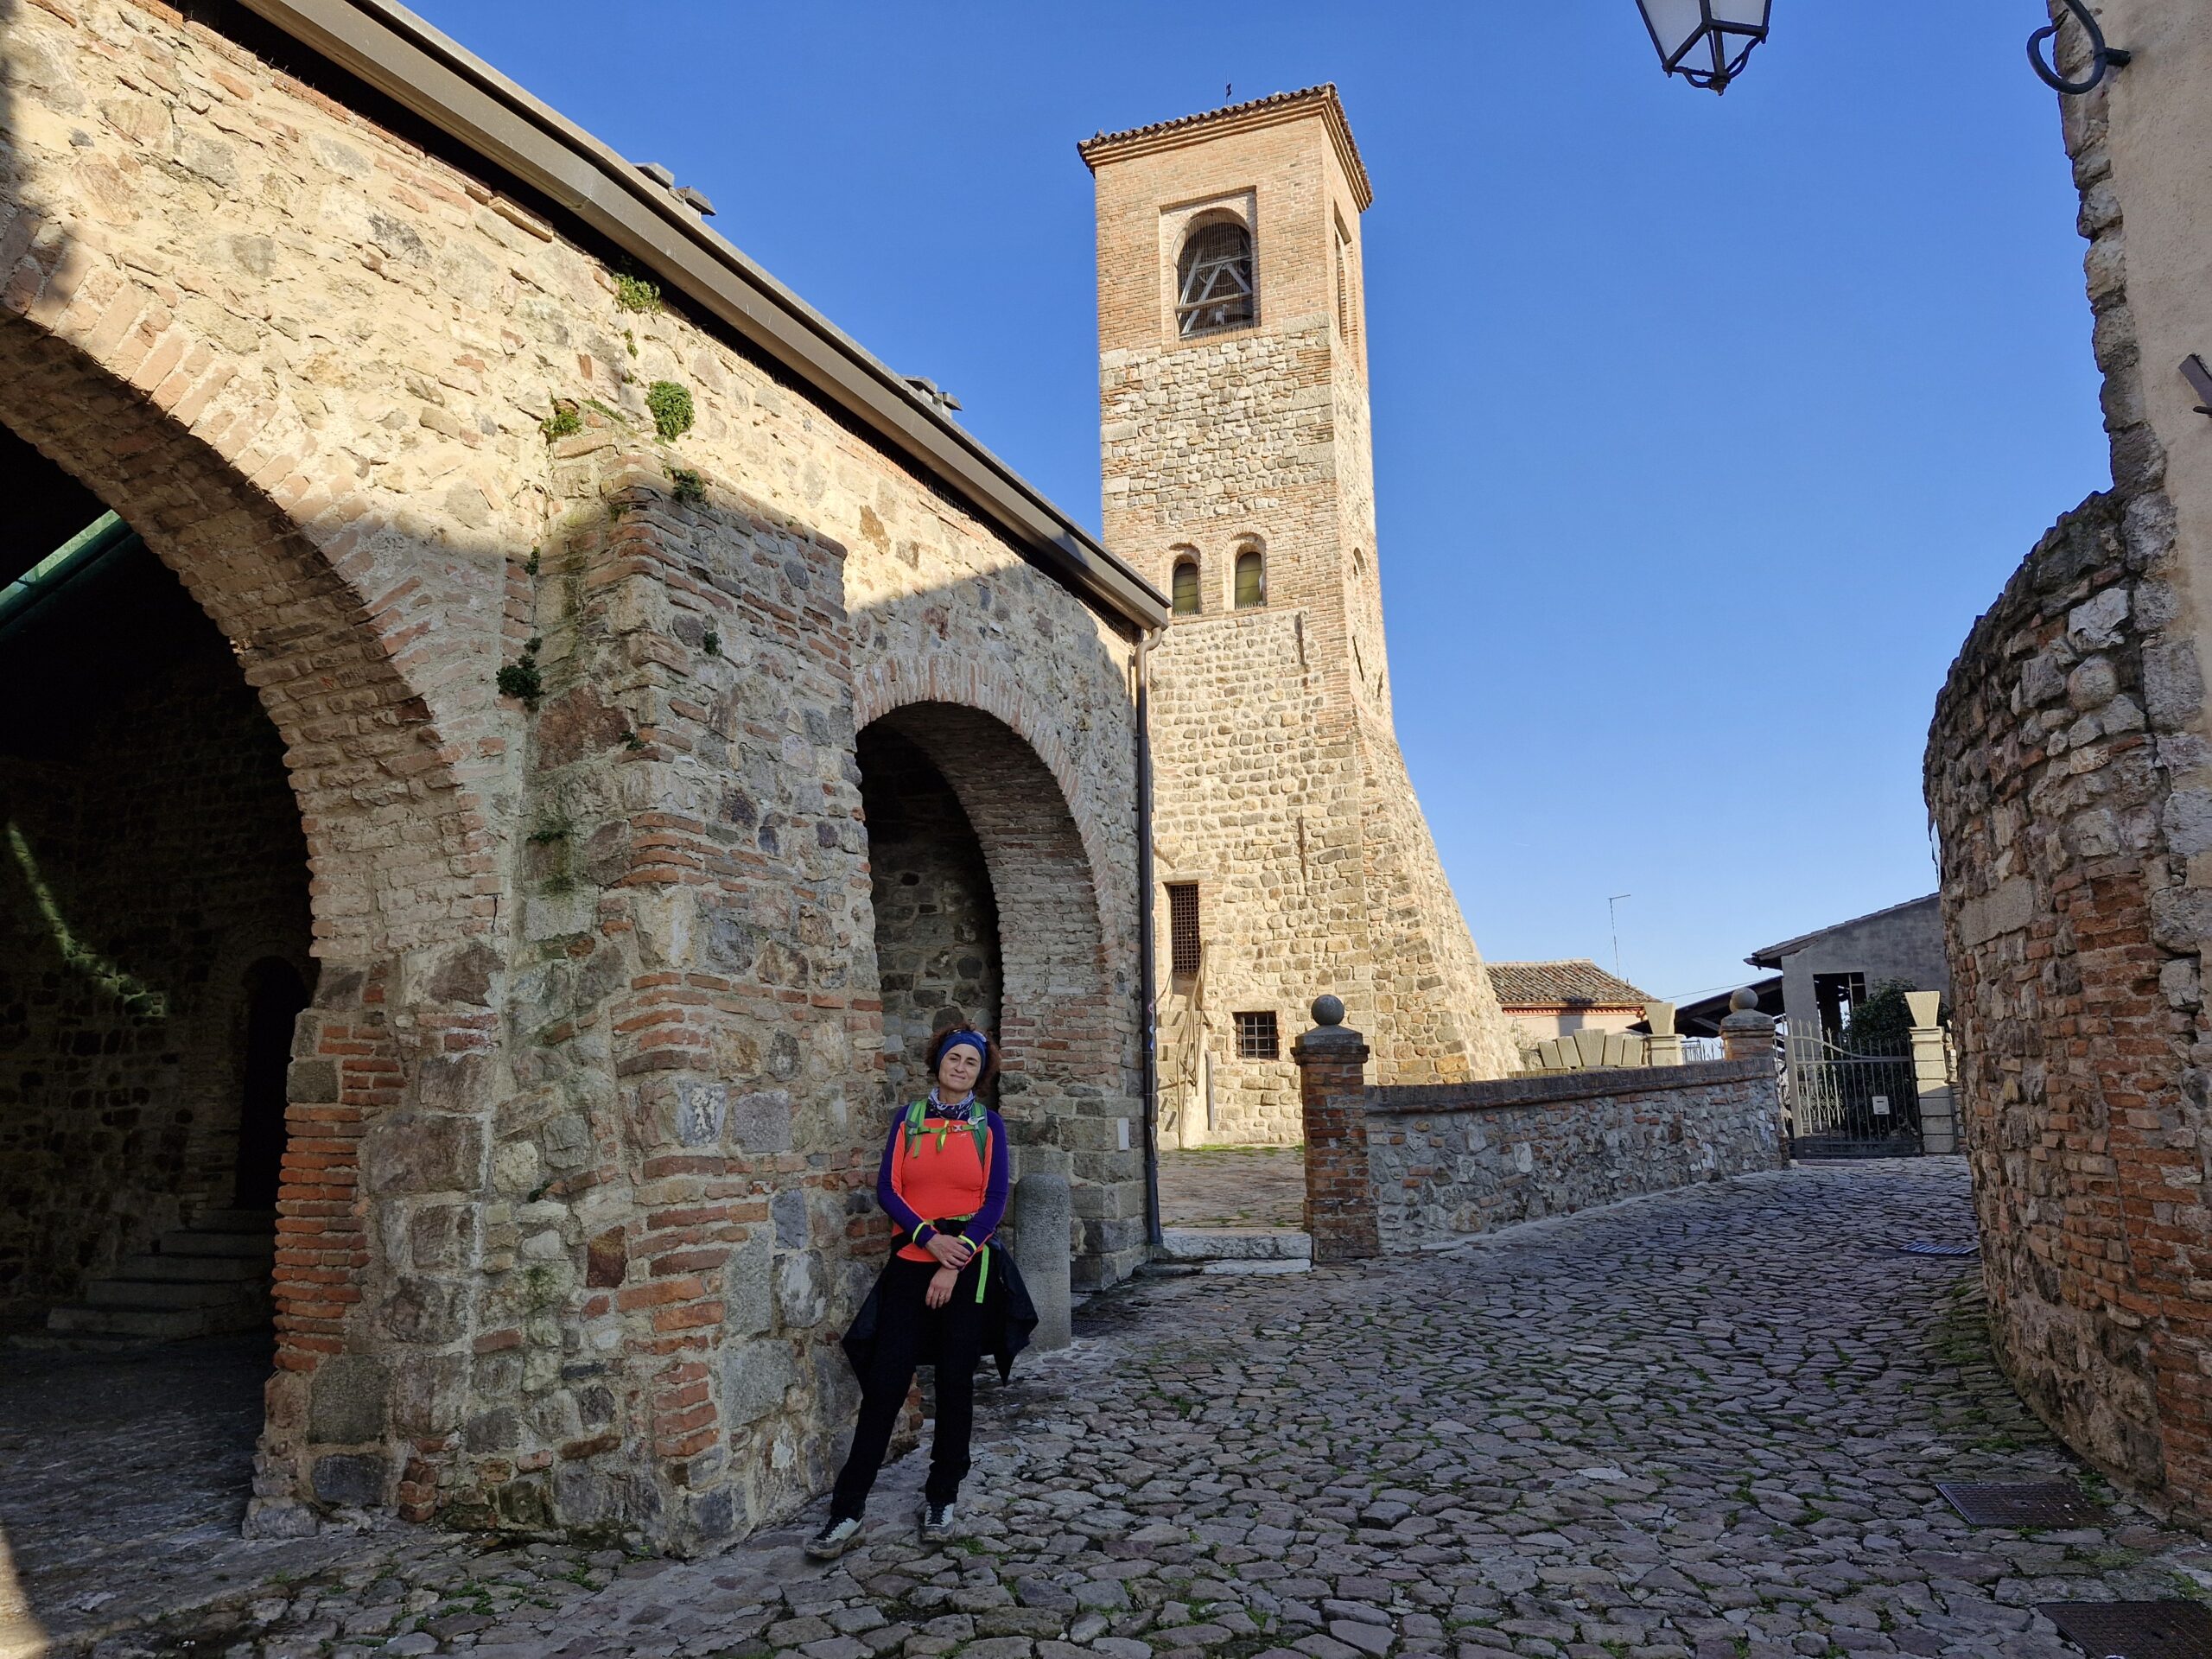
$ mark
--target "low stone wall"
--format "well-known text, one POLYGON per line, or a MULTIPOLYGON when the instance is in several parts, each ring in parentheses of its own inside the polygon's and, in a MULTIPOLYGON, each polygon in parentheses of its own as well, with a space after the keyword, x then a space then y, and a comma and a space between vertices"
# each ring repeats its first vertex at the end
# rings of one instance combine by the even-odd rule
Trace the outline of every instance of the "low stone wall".
POLYGON ((1548 1076, 1522 1076, 1485 1083, 1368 1088, 1365 1096, 1369 1168, 1380 1244, 1386 1253, 1433 1247, 1520 1221, 1566 1213, 1630 1197, 1783 1165, 1780 1108, 1773 1063, 1760 1058, 1548 1076))

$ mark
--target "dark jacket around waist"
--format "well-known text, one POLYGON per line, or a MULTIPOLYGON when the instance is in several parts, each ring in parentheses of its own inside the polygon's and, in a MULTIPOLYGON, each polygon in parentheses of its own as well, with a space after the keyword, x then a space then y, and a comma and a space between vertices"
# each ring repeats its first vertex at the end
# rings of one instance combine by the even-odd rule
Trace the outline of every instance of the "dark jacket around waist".
MULTIPOLYGON (((993 1357, 1002 1382, 1009 1378, 1015 1357, 1026 1348, 1039 1319, 1012 1254, 995 1244, 990 1248, 981 1317, 981 1351, 993 1357)), ((906 1239, 894 1240, 893 1260, 886 1265, 842 1340, 842 1346, 855 1373, 864 1383, 869 1376, 887 1285, 896 1277, 912 1283, 915 1296, 921 1296, 929 1274, 918 1271, 922 1264, 900 1262, 894 1252, 906 1239)), ((936 1321, 925 1319, 918 1363, 935 1364, 936 1321)), ((953 1294, 972 1296, 976 1262, 963 1269, 953 1294)), ((957 1233, 960 1225, 952 1224, 945 1230, 957 1233)))

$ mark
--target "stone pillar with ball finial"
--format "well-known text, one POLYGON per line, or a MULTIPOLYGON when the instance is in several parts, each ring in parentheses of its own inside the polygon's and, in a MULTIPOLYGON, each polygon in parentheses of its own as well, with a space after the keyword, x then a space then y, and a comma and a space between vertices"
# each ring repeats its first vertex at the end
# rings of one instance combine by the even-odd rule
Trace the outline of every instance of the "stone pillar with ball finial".
POLYGON ((1344 1026, 1344 1006, 1338 997, 1325 994, 1315 999, 1310 1010, 1317 1026, 1294 1042, 1293 1058, 1300 1067, 1306 1173, 1305 1223, 1317 1264, 1325 1265, 1376 1256, 1381 1253, 1376 1210, 1370 1179, 1366 1116, 1364 1066, 1370 1052, 1361 1033, 1344 1026))
POLYGON ((1726 1059, 1772 1058, 1775 1046, 1776 1019, 1758 1010, 1758 995, 1747 986, 1733 992, 1730 1002, 1731 1012, 1719 1023, 1726 1059))

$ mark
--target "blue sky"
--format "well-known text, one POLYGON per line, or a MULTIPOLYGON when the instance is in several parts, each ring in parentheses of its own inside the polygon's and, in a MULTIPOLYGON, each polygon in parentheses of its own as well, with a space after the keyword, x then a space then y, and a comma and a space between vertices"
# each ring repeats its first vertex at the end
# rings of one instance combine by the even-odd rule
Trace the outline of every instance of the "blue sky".
POLYGON ((1382 563, 1401 737, 1453 885, 1489 958, 1612 955, 1605 899, 1620 893, 1620 964, 1649 991, 1677 997, 1745 979, 1748 950, 1930 890, 1936 883, 1918 777, 1931 701, 1964 632, 2050 520, 2109 479, 2057 111, 2022 54, 2041 0, 1926 0, 1777 1, 1774 36, 1724 99, 1662 79, 1631 0, 1483 0, 1455 5, 782 5, 422 0, 426 16, 628 156, 666 163, 715 200, 719 229, 897 368, 932 377, 963 399, 969 427, 1082 521, 1099 520, 1092 207, 1077 138, 1325 79, 1338 83, 1377 193, 1364 226, 1382 563))

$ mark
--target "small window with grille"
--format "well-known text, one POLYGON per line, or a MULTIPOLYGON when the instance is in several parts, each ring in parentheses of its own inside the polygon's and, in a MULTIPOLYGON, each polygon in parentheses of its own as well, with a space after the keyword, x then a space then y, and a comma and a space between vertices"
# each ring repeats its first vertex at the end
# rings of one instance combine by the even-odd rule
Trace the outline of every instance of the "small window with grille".
POLYGON ((1277 1016, 1274 1011, 1236 1012, 1234 1015, 1237 1055, 1239 1058, 1273 1060, 1280 1058, 1277 1016))
POLYGON ((1188 236, 1178 261, 1178 300, 1176 313, 1179 335, 1186 338, 1249 325, 1255 318, 1251 236, 1240 223, 1217 222, 1202 226, 1188 236))
POLYGON ((1195 976, 1200 969, 1202 949, 1200 931, 1198 888, 1197 883, 1170 883, 1166 885, 1170 915, 1171 972, 1179 976, 1195 976))
POLYGON ((1197 615, 1202 609, 1199 569, 1196 558, 1185 557, 1178 560, 1173 568, 1172 580, 1172 609, 1174 615, 1197 615))

